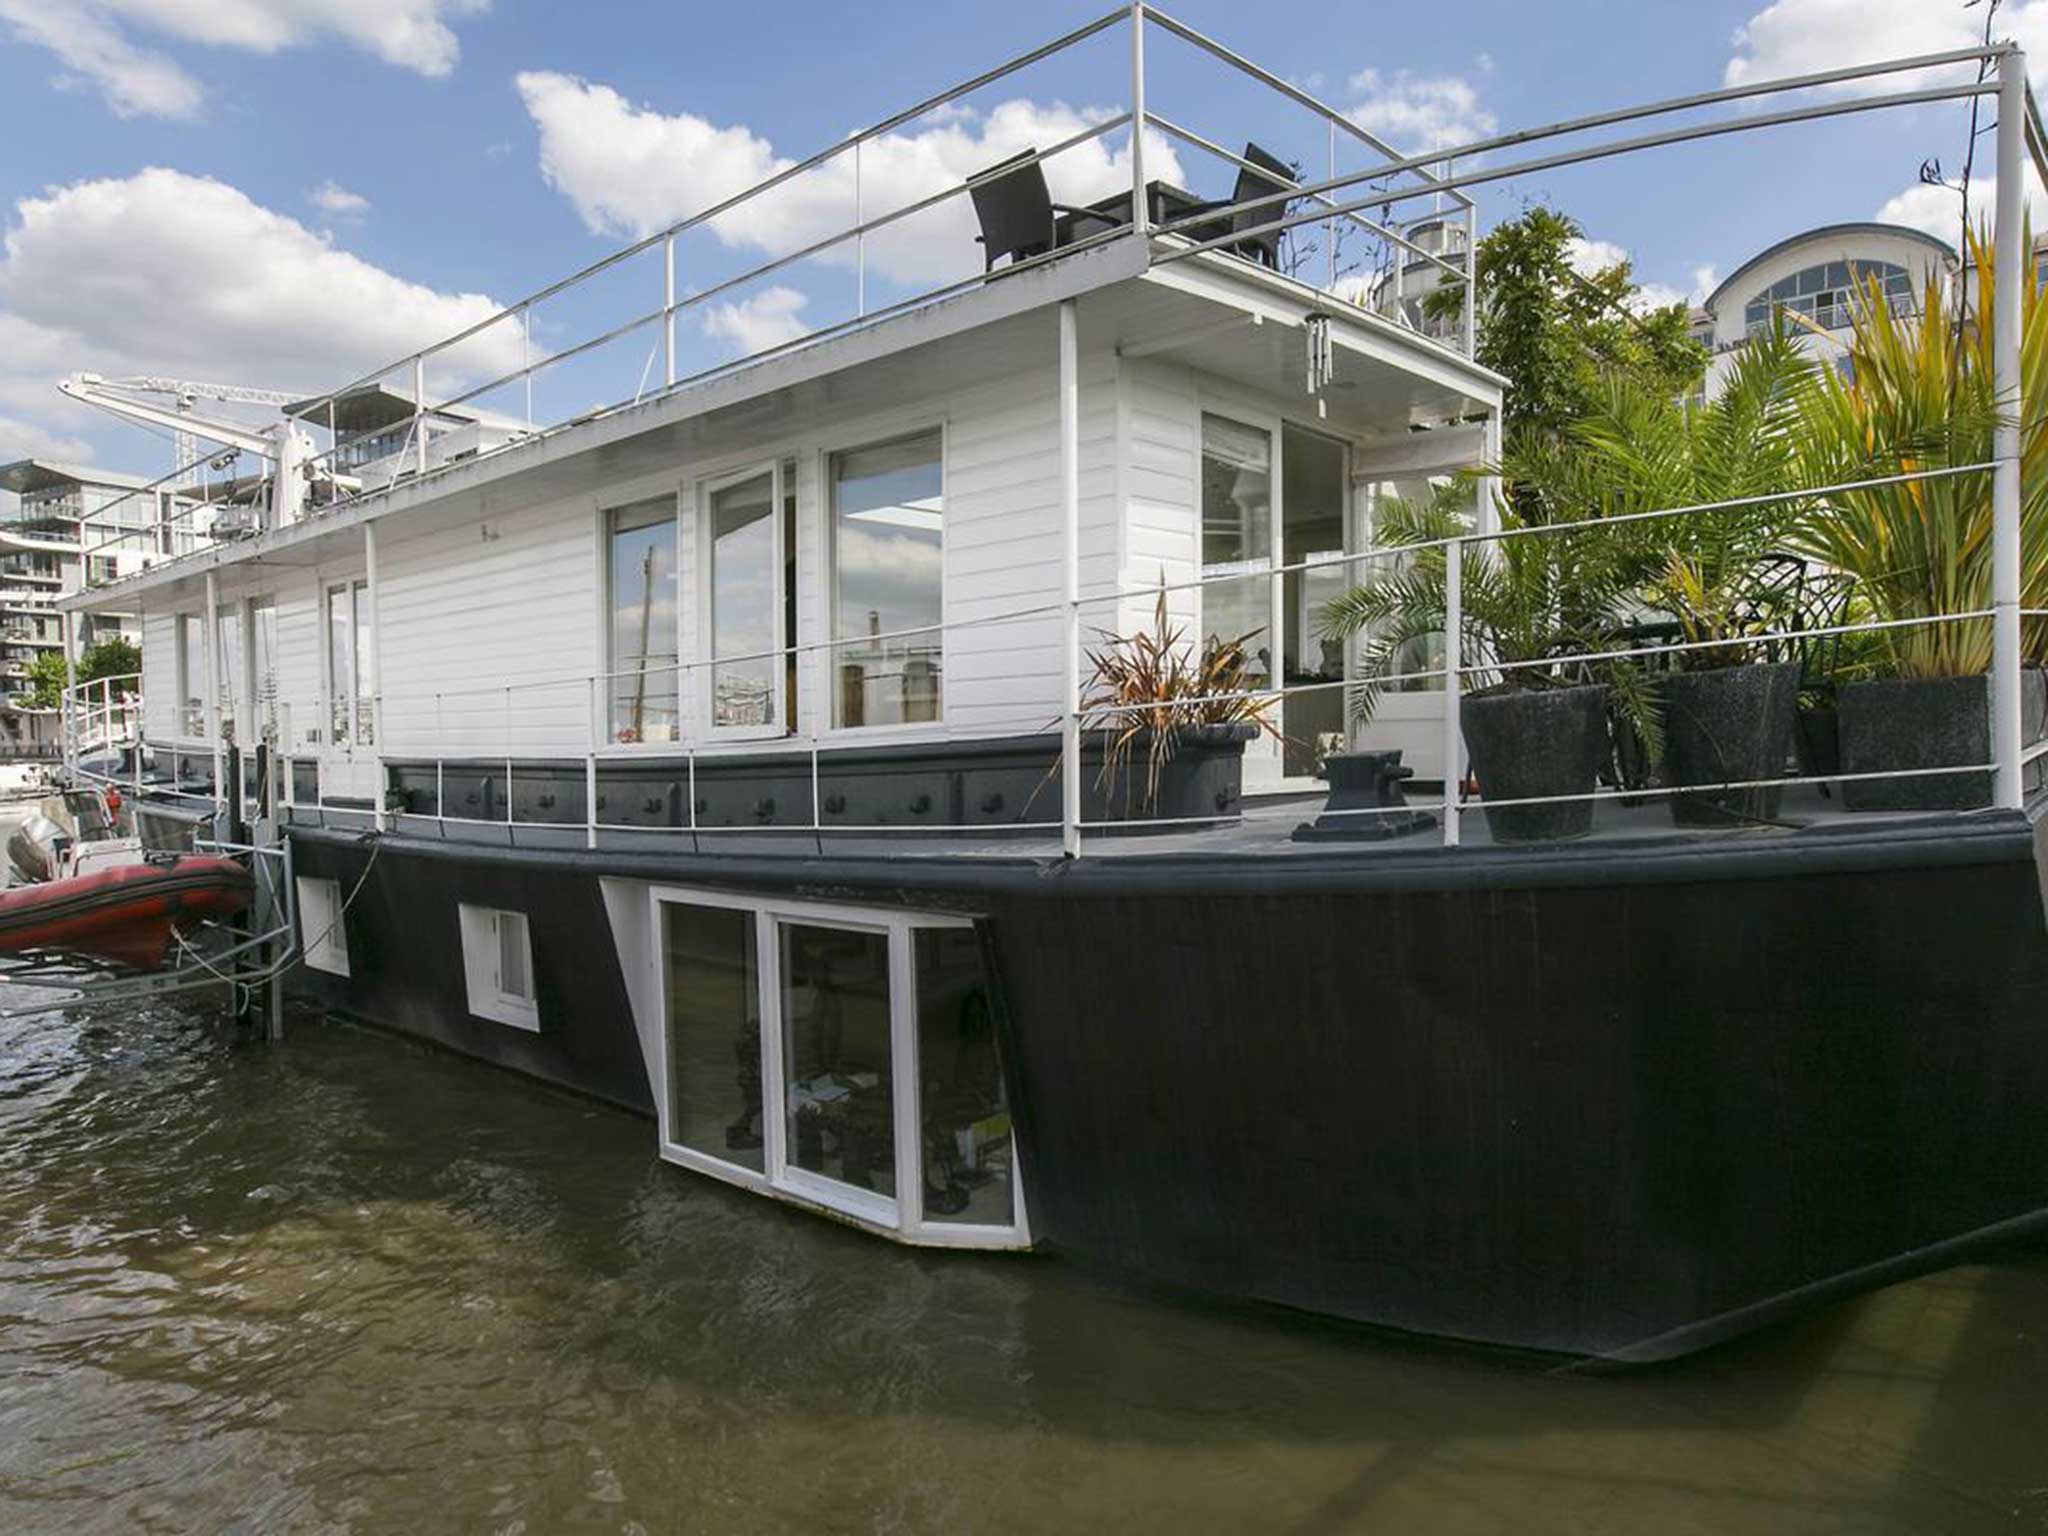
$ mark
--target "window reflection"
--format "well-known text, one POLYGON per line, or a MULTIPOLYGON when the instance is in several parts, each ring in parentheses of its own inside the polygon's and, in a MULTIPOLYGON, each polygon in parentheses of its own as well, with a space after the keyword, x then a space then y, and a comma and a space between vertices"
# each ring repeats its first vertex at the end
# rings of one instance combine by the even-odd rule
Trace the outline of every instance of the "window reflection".
POLYGON ((983 977, 977 938, 972 929, 918 929, 914 934, 924 1212, 925 1221, 1007 1226, 1014 1221, 1011 1120, 994 1037, 993 1012, 983 977))
POLYGON ((669 1132, 675 1143, 760 1173, 765 1167, 762 1098, 760 1015, 754 915, 743 910, 674 904, 667 905, 669 1132))
POLYGON ((1228 641, 1243 639, 1248 660, 1247 682, 1263 687, 1272 677, 1271 604, 1272 504, 1272 451, 1269 433, 1206 413, 1202 419, 1202 626, 1206 639, 1228 641))
POLYGON ((774 722, 776 678, 782 670, 779 657, 769 654, 779 648, 774 475, 766 471, 745 481, 716 490, 710 495, 711 547, 710 597, 713 653, 713 722, 718 727, 765 726, 774 722))
POLYGON ((938 628, 906 634, 943 618, 941 435, 934 431, 833 456, 831 486, 835 640, 833 660, 835 724, 853 726, 920 722, 940 719, 943 641, 938 628))
POLYGON ((679 715, 678 653, 670 649, 677 636, 675 503, 671 497, 659 497, 614 509, 608 515, 609 673, 611 739, 621 743, 676 740, 679 715))
POLYGON ((895 1172, 888 950, 888 935, 785 922, 779 928, 789 1164, 853 1187, 894 1196, 895 1172))

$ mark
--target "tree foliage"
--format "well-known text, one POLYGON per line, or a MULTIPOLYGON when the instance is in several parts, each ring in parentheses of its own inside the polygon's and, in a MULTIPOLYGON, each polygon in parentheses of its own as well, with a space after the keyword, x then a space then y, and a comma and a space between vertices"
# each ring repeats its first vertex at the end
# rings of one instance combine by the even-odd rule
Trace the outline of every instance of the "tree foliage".
MULTIPOLYGON (((1676 398, 1690 392, 1703 376, 1708 354, 1690 337, 1685 304, 1646 308, 1627 261, 1616 262, 1588 276, 1574 268, 1571 252, 1584 231, 1569 215, 1540 206, 1495 227, 1478 244, 1475 263, 1479 291, 1477 361, 1508 379, 1503 408, 1503 433, 1509 437, 1538 433, 1555 439, 1599 407, 1606 390, 1605 376, 1618 373, 1637 379, 1650 392, 1676 398)), ((1431 316, 1447 318, 1462 312, 1463 284, 1446 282, 1424 301, 1431 316)))
MULTIPOLYGON (((141 655, 138 646, 117 633, 100 640, 84 650, 76 664, 76 680, 81 683, 136 675, 141 671, 141 655)), ((34 709, 53 709, 58 707, 66 680, 66 669, 62 651, 51 650, 39 653, 28 669, 28 686, 14 695, 16 707, 34 709)))

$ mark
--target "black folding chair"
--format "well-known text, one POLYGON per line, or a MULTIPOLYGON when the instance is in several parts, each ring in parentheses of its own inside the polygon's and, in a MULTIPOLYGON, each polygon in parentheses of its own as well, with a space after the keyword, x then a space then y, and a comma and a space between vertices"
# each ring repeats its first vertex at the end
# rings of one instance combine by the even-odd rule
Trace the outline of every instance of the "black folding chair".
POLYGON ((977 239, 985 248, 985 271, 993 269, 999 259, 1007 255, 1013 264, 1050 252, 1055 242, 1055 212, 1078 214, 1087 212, 1052 203, 1042 166, 1033 147, 977 173, 969 192, 981 227, 977 239))
MULTIPOLYGON (((1251 231, 1285 217, 1286 202, 1268 202, 1249 209, 1238 209, 1226 217, 1190 227, 1186 232, 1199 243, 1241 234, 1242 238, 1222 248, 1277 270, 1281 230, 1251 231)), ((1251 164, 1240 167, 1231 199, 1202 206, 1197 212, 1234 207, 1246 200, 1292 189, 1299 185, 1292 168, 1255 143, 1247 142, 1242 158, 1251 164)))

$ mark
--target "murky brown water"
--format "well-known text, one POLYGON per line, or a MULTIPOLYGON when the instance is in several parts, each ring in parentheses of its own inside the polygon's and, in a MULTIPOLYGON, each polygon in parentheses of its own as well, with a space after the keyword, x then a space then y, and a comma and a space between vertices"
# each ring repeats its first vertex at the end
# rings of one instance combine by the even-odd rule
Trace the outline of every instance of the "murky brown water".
POLYGON ((1609 1379, 1574 1378, 1272 1314, 1225 1311, 1127 1289, 1046 1259, 915 1255, 657 1164, 648 1124, 368 1032, 301 1017, 282 1047, 237 1046, 211 1016, 164 1009, 0 1022, 0 1532, 847 1532, 862 1531, 1937 1532, 2048 1529, 2048 1257, 1960 1271, 1892 1290, 1673 1368, 1609 1379))

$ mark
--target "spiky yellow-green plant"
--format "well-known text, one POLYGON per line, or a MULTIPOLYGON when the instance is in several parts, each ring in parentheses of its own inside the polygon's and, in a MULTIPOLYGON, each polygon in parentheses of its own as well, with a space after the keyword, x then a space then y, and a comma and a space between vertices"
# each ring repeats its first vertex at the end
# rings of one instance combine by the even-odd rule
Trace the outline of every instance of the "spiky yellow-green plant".
MULTIPOLYGON (((1975 235, 1967 242, 1972 268, 1952 286, 1929 280, 1916 314, 1896 314, 1875 278, 1862 284, 1854 310, 1849 369, 1819 369, 1801 399, 1799 445, 1803 481, 1815 486, 1990 463, 1995 427, 2012 406, 1996 397, 1991 328, 1976 321, 1992 314, 1996 271, 1990 240, 1975 235)), ((1993 596, 1991 471, 1972 468, 1959 474, 1837 493, 1816 500, 1793 538, 1803 552, 1855 579, 1859 612, 1885 622, 1989 611, 1993 596)), ((2036 286, 2022 275, 2022 357, 2022 604, 2028 608, 2048 607, 2048 318, 2036 286)), ((1888 670, 1907 677, 1963 676, 1987 671, 1993 650, 1991 622, 1982 618, 1882 630, 1888 670)), ((2048 654, 2048 627, 2033 619, 2026 624, 2027 655, 2036 661, 2048 654)))

